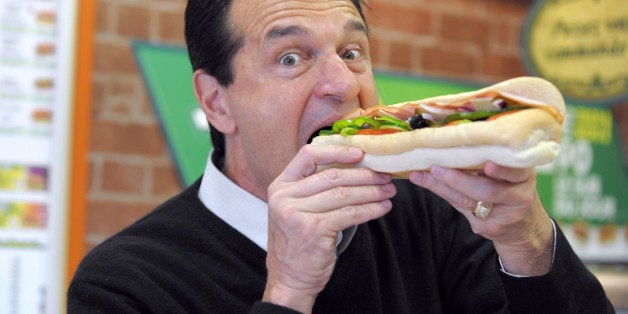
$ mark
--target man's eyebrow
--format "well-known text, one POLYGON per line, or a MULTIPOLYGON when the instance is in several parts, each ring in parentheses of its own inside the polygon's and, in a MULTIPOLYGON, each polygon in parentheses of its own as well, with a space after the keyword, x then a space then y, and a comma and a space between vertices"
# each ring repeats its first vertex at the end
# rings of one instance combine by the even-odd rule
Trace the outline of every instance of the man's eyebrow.
MULTIPOLYGON (((305 27, 298 25, 289 25, 285 26, 277 26, 272 28, 265 36, 265 41, 286 37, 292 36, 296 36, 307 35, 308 31, 305 27)), ((361 22, 357 20, 347 22, 345 26, 345 30, 350 32, 357 31, 362 33, 367 34, 367 29, 365 25, 361 22)))
POLYGON ((366 28, 365 24, 357 20, 351 20, 353 21, 349 21, 345 26, 345 30, 350 31, 356 31, 361 32, 368 35, 367 26, 366 28))
POLYGON ((278 26, 274 27, 267 33, 265 37, 265 42, 270 40, 284 37, 300 35, 306 35, 308 30, 303 27, 298 25, 290 25, 286 26, 278 26))

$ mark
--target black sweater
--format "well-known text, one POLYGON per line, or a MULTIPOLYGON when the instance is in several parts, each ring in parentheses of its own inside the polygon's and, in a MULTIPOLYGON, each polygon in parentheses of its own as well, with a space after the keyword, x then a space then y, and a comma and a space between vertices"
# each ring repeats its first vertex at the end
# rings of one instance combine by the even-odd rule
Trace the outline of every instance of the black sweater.
MULTIPOLYGON (((576 256, 559 230, 556 254, 551 272, 545 276, 517 279, 499 272, 496 254, 491 242, 473 234, 466 220, 447 203, 430 192, 399 180, 393 210, 384 217, 359 226, 351 244, 339 257, 331 280, 317 298, 313 311, 317 313, 480 313, 510 312, 531 313, 604 313, 613 311, 600 284, 576 256)), ((208 313, 285 312, 290 310, 260 302, 266 282, 265 256, 266 252, 207 210, 198 199, 199 181, 137 222, 96 247, 82 261, 70 285, 67 304, 69 313, 102 312, 208 313)))

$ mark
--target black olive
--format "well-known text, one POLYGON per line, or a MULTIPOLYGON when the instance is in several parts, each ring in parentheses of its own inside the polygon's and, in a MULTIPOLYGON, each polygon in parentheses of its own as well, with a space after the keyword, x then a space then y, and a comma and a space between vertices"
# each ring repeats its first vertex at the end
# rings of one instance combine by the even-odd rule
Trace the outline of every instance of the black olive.
POLYGON ((417 114, 413 116, 408 121, 412 129, 418 129, 426 127, 428 127, 427 119, 426 121, 421 114, 417 114))

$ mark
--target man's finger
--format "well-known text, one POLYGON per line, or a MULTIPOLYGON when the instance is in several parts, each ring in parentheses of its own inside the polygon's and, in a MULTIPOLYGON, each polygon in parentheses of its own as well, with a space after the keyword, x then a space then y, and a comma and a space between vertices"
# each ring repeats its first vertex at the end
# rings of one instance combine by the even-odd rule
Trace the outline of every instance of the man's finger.
POLYGON ((295 206, 299 206, 303 212, 325 212, 348 206, 356 206, 364 204, 383 201, 389 199, 395 195, 396 189, 392 183, 387 184, 362 186, 340 186, 329 189, 311 196, 297 199, 295 206))
POLYGON ((492 178, 512 183, 523 183, 531 179, 535 174, 534 169, 523 169, 506 167, 498 165, 492 162, 488 162, 484 168, 484 174, 492 178))
POLYGON ((350 164, 359 162, 363 156, 363 151, 359 148, 343 146, 329 145, 322 146, 314 145, 304 145, 299 151, 293 160, 287 166, 283 172, 279 175, 277 179, 284 182, 291 182, 298 181, 315 173, 318 165, 327 165, 335 163, 344 164, 350 164))
POLYGON ((376 185, 380 185, 390 183, 392 179, 391 175, 382 173, 378 173, 368 169, 362 168, 350 168, 346 169, 330 168, 302 179, 299 185, 293 185, 286 188, 284 192, 288 194, 292 197, 308 197, 338 187, 350 187, 376 185))
POLYGON ((332 230, 343 230, 354 225, 358 225, 383 216, 389 212, 392 208, 392 202, 387 199, 382 201, 355 206, 348 206, 326 213, 330 218, 327 222, 332 230))
POLYGON ((409 177, 413 183, 430 190, 441 197, 447 200, 451 205, 460 210, 473 207, 476 203, 478 201, 467 194, 453 188, 435 176, 432 172, 421 171, 411 173, 409 177))

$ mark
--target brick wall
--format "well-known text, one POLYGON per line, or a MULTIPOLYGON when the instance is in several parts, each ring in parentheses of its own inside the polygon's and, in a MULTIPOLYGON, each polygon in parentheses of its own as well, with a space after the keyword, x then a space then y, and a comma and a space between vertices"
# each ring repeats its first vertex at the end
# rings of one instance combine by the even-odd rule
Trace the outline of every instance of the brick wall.
MULTIPOLYGON (((97 8, 93 86, 91 149, 89 153, 90 169, 87 215, 86 244, 88 249, 143 215, 181 189, 164 140, 131 51, 131 43, 135 38, 154 42, 183 45, 183 22, 184 0, 99 0, 97 8)), ((370 0, 371 11, 368 15, 372 33, 374 67, 381 70, 485 82, 496 81, 525 74, 518 50, 519 33, 531 0, 370 0)), ((614 108, 617 121, 628 121, 628 104, 614 108)), ((623 123, 620 130, 624 139, 628 138, 628 125, 623 123)))
POLYGON ((368 18, 371 25, 374 49, 374 65, 379 69, 469 80, 492 81, 525 74, 519 55, 518 47, 519 35, 530 1, 473 1, 469 0, 427 1, 372 1, 368 18))
POLYGON ((183 44, 183 13, 186 1, 180 0, 98 0, 97 5, 97 16, 94 40, 95 49, 93 83, 92 120, 92 130, 89 155, 90 167, 86 230, 86 244, 88 249, 143 215, 152 208, 180 190, 175 171, 157 120, 150 103, 143 80, 138 71, 131 48, 132 40, 139 39, 162 43, 183 44))

